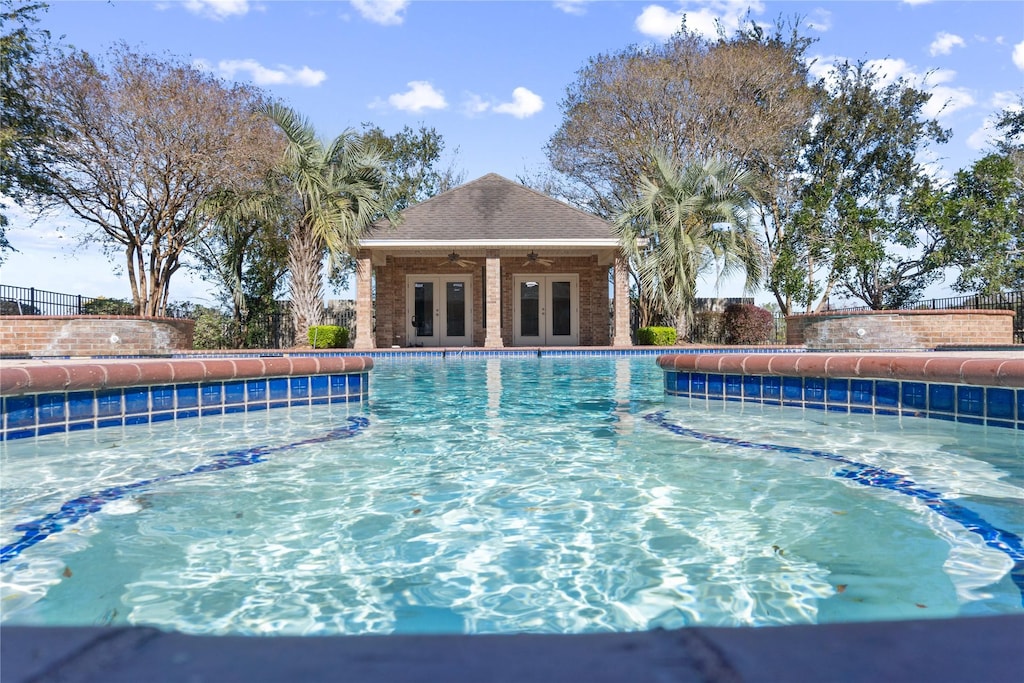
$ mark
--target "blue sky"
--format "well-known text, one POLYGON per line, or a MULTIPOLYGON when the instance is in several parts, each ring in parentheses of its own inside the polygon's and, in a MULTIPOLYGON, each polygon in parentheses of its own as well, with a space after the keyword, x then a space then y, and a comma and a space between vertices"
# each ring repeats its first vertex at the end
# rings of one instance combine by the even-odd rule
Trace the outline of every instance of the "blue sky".
MULTIPOLYGON (((633 44, 662 41, 678 28, 685 14, 688 28, 713 34, 716 20, 731 32, 747 13, 758 22, 771 23, 779 17, 802 16, 803 33, 817 41, 809 50, 818 73, 839 59, 868 60, 889 77, 903 76, 933 94, 930 110, 954 135, 931 159, 940 174, 949 175, 982 155, 989 141, 992 116, 1024 94, 1024 2, 843 2, 642 2, 606 0, 514 1, 354 0, 350 2, 259 2, 252 0, 224 0, 71 2, 55 0, 39 24, 63 43, 97 53, 119 40, 153 54, 175 54, 225 78, 257 84, 310 118, 324 138, 369 121, 392 133, 406 125, 434 127, 445 137, 449 160, 470 180, 492 171, 513 179, 545 167, 544 145, 561 121, 560 99, 589 57, 633 44)), ((29 217, 15 210, 7 237, 20 252, 8 255, 0 273, 2 283, 81 294, 129 297, 128 283, 95 247, 73 248, 82 228, 71 220, 49 217, 29 227, 29 217)), ((212 300, 208 286, 182 271, 171 282, 171 299, 212 300)))

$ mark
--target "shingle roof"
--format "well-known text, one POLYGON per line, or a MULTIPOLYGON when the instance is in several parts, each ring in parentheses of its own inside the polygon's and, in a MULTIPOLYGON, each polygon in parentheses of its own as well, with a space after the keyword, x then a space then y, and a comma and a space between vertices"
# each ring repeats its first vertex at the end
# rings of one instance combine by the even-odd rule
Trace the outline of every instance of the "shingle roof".
POLYGON ((461 241, 554 239, 579 240, 607 240, 615 237, 611 223, 496 174, 491 173, 406 209, 401 223, 394 228, 386 219, 375 224, 364 238, 363 242, 392 241, 429 241, 443 243, 456 243, 461 241))

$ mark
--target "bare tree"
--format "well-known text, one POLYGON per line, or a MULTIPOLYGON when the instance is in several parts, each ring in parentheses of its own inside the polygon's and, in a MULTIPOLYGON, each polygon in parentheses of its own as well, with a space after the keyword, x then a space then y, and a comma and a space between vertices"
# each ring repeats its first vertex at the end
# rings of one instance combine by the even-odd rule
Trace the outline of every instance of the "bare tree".
POLYGON ((227 85, 189 65, 141 54, 119 43, 101 61, 80 50, 62 54, 42 65, 38 73, 42 106, 57 129, 45 161, 50 187, 43 203, 61 206, 94 228, 94 235, 112 250, 122 250, 137 314, 151 316, 164 315, 171 278, 180 266, 183 252, 209 224, 200 208, 205 198, 223 188, 248 187, 262 179, 281 153, 283 142, 270 122, 256 111, 263 98, 259 92, 243 85, 227 85))
MULTIPOLYGON (((620 52, 593 57, 580 71, 561 104, 565 118, 545 149, 556 176, 531 181, 600 217, 611 218, 634 199, 642 178, 654 175, 652 149, 682 163, 716 157, 750 172, 770 267, 776 243, 781 243, 790 219, 796 184, 792 175, 803 135, 813 114, 816 95, 809 82, 805 52, 811 41, 781 23, 771 32, 752 25, 733 35, 712 40, 683 29, 663 44, 654 46, 631 46, 620 52)), ((641 264, 632 265, 641 311, 657 308, 635 274, 641 264)), ((788 303, 783 296, 779 306, 788 311, 788 303)))

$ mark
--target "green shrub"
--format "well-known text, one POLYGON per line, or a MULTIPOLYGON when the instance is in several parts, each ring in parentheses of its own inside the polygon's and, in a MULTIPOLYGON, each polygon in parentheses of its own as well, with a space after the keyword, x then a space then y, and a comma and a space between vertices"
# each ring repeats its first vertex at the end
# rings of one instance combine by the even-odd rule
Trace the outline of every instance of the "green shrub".
POLYGON ((135 309, 134 304, 123 299, 113 299, 102 297, 98 297, 87 302, 82 305, 82 313, 90 315, 135 315, 135 309))
POLYGON ((322 325, 318 326, 311 326, 308 333, 309 343, 314 349, 321 348, 342 348, 347 347, 349 339, 349 332, 348 328, 335 325, 322 325))
POLYGON ((194 349, 221 349, 230 347, 230 341, 228 331, 231 322, 228 316, 222 312, 208 307, 196 306, 193 312, 195 321, 193 344, 194 349))
POLYGON ((642 345, 667 346, 675 345, 677 339, 676 329, 670 327, 659 327, 652 326, 637 329, 637 344, 642 345))
POLYGON ((774 333, 774 321, 771 312, 763 308, 749 304, 730 304, 725 307, 723 321, 725 332, 725 340, 727 344, 738 345, 751 345, 764 344, 771 341, 774 333))

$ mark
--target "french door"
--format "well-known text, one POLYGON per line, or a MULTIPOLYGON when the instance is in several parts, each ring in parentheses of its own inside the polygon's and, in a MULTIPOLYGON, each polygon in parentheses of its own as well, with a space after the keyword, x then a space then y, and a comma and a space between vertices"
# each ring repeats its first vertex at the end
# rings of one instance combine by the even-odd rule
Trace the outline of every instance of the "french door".
POLYGON ((470 275, 444 275, 440 276, 407 276, 407 339, 410 346, 467 346, 472 344, 472 306, 471 285, 472 279, 470 275))
POLYGON ((579 334, 578 287, 578 275, 514 275, 514 344, 518 346, 578 345, 579 334))

